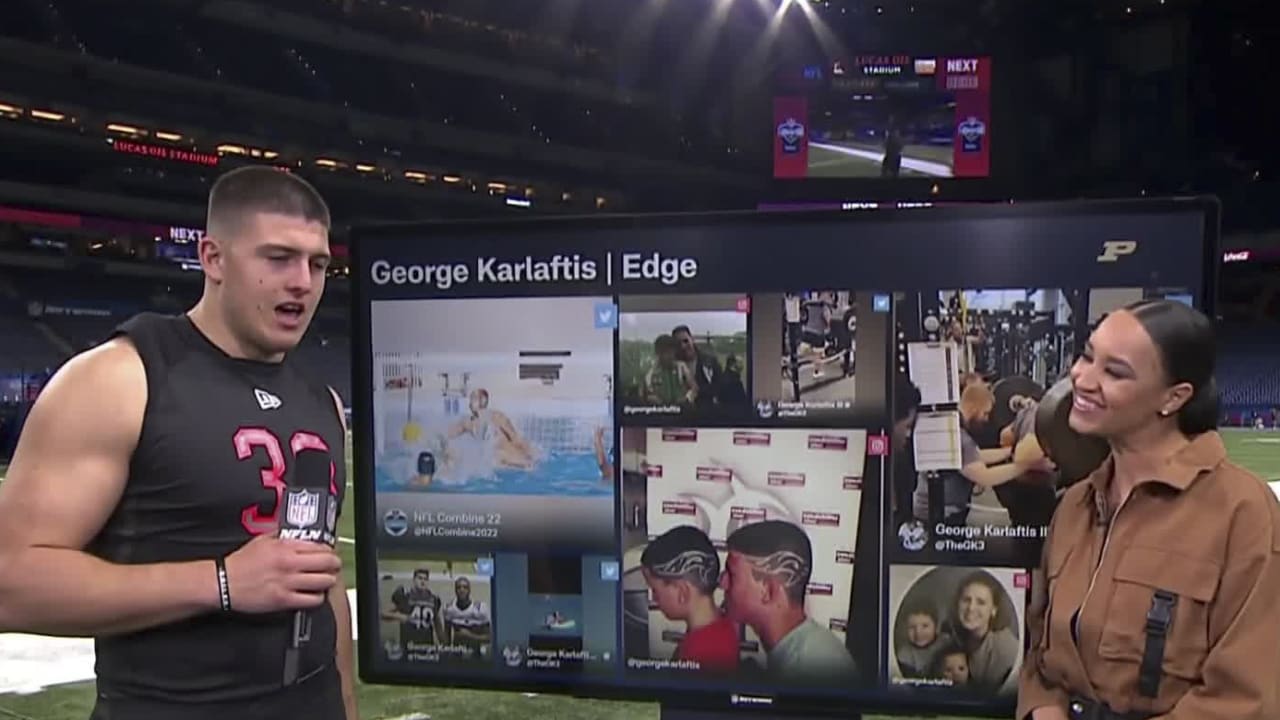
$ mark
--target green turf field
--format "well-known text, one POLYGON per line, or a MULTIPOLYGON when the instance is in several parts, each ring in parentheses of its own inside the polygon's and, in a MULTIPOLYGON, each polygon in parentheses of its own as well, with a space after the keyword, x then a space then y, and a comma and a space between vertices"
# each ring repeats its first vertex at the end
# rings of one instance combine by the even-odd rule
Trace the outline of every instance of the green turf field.
POLYGON ((1280 431, 1262 431, 1239 429, 1223 429, 1221 433, 1232 460, 1268 481, 1280 482, 1280 431))
MULTIPOLYGON (((846 154, 810 144, 809 152, 808 177, 853 177, 857 178, 880 177, 880 161, 846 154)), ((904 159, 911 158, 952 166, 952 148, 920 145, 909 145, 904 150, 904 159)), ((883 155, 883 149, 873 145, 843 142, 837 144, 879 155, 883 155)), ((914 170, 904 164, 900 171, 901 177, 931 177, 927 174, 914 170)))
MULTIPOLYGON (((362 684, 358 689, 362 720, 411 717, 416 713, 428 715, 433 720, 482 720, 513 717, 618 720, 656 719, 659 714, 657 705, 649 703, 628 703, 585 700, 555 696, 528 697, 515 693, 468 691, 431 688, 397 688, 362 684)), ((94 694, 93 683, 79 683, 52 688, 30 695, 0 695, 0 720, 85 720, 91 710, 94 694)), ((1268 480, 1280 480, 1280 431, 1224 430, 1223 435, 1233 459, 1268 480)), ((355 561, 353 543, 343 541, 340 545, 348 586, 354 583, 355 561)), ((342 538, 354 538, 354 514, 349 503, 339 526, 342 538)), ((882 716, 868 716, 868 720, 889 720, 882 716)), ((934 720, 960 720, 935 716, 934 720)), ((0 464, 0 480, 5 468, 0 464)))

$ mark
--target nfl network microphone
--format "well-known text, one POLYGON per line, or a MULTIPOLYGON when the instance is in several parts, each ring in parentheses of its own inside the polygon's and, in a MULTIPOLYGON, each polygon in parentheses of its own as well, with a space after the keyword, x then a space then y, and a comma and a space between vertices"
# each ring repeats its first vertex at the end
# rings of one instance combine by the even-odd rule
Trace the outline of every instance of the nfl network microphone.
MULTIPOLYGON (((331 459, 327 452, 315 450, 303 450, 296 454, 293 471, 286 484, 285 507, 280 520, 279 537, 283 539, 302 540, 326 544, 332 548, 336 543, 336 524, 337 502, 330 492, 331 478, 331 459)), ((284 681, 287 686, 298 680, 299 648, 311 639, 311 616, 309 611, 297 610, 294 616, 294 627, 291 642, 285 654, 284 681)))

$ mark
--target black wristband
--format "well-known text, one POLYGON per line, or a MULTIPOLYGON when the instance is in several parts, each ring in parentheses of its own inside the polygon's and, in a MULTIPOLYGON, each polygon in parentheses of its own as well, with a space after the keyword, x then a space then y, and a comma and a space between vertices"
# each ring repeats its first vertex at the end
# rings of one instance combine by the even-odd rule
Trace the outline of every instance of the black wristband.
POLYGON ((228 576, 224 557, 220 557, 215 560, 220 604, 222 612, 230 612, 232 608, 228 576))

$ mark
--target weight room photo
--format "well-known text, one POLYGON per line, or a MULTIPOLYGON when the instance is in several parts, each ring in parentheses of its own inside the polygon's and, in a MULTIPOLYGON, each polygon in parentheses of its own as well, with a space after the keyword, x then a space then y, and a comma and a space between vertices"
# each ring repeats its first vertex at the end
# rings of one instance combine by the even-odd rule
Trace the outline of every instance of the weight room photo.
POLYGON ((1259 69, 1273 65, 1278 41, 1263 4, 1180 1, 759 0, 444 2, 440 0, 245 0, 235 3, 18 0, 0 5, 0 720, 310 717, 319 720, 734 720, 738 719, 1277 720, 1280 565, 1262 538, 1280 514, 1280 151, 1259 69))

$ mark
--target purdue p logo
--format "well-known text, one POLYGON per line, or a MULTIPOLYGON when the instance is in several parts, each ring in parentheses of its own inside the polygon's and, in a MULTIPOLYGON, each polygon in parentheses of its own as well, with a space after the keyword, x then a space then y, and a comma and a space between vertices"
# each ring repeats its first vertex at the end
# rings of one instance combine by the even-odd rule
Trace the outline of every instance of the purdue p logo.
POLYGON ((1115 262, 1122 256, 1132 255, 1137 250, 1138 246, 1137 241, 1125 240, 1103 241, 1103 253, 1096 258, 1098 263, 1111 262, 1115 262))

